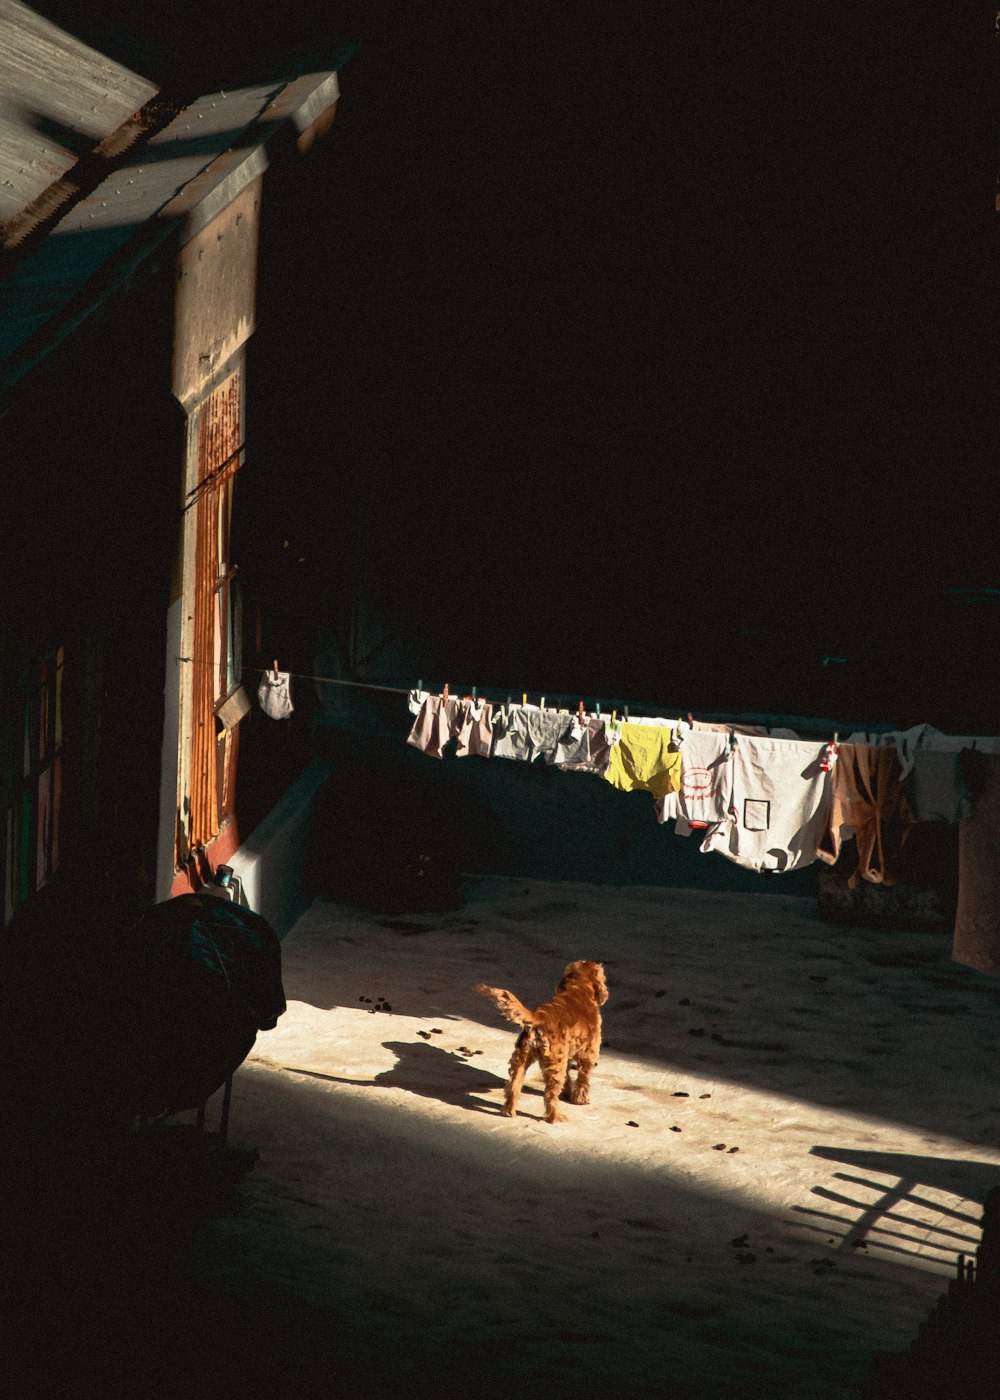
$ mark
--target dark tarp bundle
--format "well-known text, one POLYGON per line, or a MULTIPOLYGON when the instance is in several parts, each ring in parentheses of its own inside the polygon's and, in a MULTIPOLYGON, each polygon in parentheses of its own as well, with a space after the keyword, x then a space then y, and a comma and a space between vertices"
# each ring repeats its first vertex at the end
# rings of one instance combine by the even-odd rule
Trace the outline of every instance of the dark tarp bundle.
POLYGON ((189 894, 152 906, 128 932, 121 952, 125 960, 134 962, 137 976, 130 980, 131 1015, 125 1028, 128 1094, 135 1112, 152 1114, 196 1108, 221 1086, 251 1051, 258 1030, 272 1029, 287 1006, 282 986, 280 942, 267 920, 252 911, 211 894, 189 894))

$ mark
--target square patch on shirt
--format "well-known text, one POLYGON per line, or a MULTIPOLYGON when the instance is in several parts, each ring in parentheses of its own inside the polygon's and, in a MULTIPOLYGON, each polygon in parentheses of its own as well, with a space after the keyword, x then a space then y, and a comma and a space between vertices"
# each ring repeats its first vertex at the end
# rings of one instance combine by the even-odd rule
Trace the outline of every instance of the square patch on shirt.
POLYGON ((770 801, 762 799, 744 799, 743 828, 750 831, 763 831, 768 829, 769 823, 769 815, 770 801))

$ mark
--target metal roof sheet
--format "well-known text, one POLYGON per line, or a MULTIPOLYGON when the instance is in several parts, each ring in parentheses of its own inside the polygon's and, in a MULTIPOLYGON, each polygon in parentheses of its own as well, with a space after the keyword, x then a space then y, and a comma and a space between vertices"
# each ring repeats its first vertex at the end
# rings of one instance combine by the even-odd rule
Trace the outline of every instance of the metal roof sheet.
MULTIPOLYGON (((158 245, 185 226, 193 233, 200 208, 203 222, 227 203, 266 165, 264 146, 287 121, 300 129, 338 99, 336 68, 324 72, 207 94, 190 104, 97 187, 68 210, 39 245, 19 258, 0 286, 0 393, 7 389, 124 281, 158 245)), ((344 60, 355 50, 353 44, 343 49, 344 60)))
POLYGON ((74 165, 79 156, 114 131, 158 92, 152 83, 84 43, 17 0, 0 0, 0 223, 6 223, 74 165))

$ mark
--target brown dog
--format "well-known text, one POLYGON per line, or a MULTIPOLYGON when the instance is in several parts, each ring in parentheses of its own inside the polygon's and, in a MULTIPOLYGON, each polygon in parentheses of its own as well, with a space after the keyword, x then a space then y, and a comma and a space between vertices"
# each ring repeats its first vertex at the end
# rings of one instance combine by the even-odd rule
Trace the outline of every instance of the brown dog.
POLYGON ((597 1064, 601 1040, 601 1017, 599 1008, 608 1000, 608 992, 602 964, 584 960, 569 964, 552 999, 531 1012, 510 991, 479 984, 473 990, 492 999, 508 1019, 522 1026, 510 1063, 502 1115, 515 1117, 517 1102, 527 1069, 537 1060, 544 1074, 545 1120, 550 1123, 566 1120, 556 1107, 560 1094, 576 1104, 588 1104, 590 1075, 597 1064), (575 1059, 577 1069, 575 1085, 568 1072, 570 1059, 575 1059))

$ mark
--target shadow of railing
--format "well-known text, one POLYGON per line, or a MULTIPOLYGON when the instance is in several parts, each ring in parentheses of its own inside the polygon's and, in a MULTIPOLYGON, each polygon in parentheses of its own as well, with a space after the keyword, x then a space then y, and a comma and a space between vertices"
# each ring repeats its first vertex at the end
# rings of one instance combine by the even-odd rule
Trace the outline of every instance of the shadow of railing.
POLYGON ((921 1324, 908 1350, 901 1353, 884 1352, 876 1354, 863 1393, 865 1400, 949 1400, 956 1396, 985 1397, 997 1394, 1000 1375, 1000 1348, 997 1324, 1000 1314, 1000 1185, 994 1184, 987 1193, 982 1221, 982 1238, 973 1258, 960 1253, 947 1288, 921 1324))

